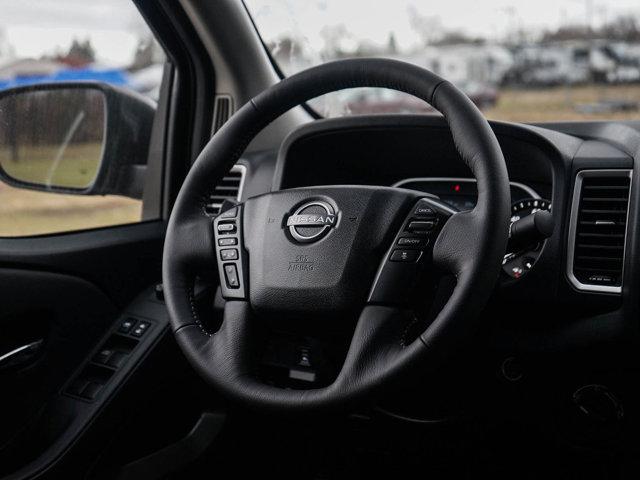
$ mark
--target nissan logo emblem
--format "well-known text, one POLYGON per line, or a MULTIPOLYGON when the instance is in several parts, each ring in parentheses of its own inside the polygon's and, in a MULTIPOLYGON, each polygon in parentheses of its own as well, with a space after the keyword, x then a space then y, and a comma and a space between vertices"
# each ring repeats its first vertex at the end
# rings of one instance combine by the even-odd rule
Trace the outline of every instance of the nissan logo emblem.
POLYGON ((336 226, 338 214, 331 205, 323 201, 311 201, 300 206, 293 214, 288 217, 286 224, 292 237, 299 242, 306 243, 316 241, 322 238, 328 233, 331 228, 336 226))

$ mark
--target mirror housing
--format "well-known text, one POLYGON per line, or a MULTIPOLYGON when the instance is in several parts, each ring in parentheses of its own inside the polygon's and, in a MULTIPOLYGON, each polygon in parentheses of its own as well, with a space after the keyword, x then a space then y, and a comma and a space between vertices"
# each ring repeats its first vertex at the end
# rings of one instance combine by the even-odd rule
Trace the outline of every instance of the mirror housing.
MULTIPOLYGON (((0 161, 0 179, 11 186, 41 191, 83 195, 120 195, 138 199, 142 198, 148 151, 156 106, 153 101, 139 94, 100 82, 83 82, 44 83, 8 89, 0 92, 0 106, 7 97, 27 96, 38 92, 44 100, 46 92, 58 93, 62 90, 93 90, 102 94, 104 109, 104 132, 102 136, 102 152, 93 181, 87 187, 38 183, 16 178, 8 173, 0 161)), ((47 126, 37 125, 35 121, 28 121, 30 131, 26 134, 36 133, 47 126)), ((11 117, 5 121, 10 122, 11 117)))

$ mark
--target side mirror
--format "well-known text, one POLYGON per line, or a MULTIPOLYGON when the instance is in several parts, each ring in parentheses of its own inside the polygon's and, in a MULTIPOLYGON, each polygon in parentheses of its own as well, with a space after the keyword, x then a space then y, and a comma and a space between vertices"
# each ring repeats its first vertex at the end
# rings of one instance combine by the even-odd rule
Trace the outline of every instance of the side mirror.
POLYGON ((141 199, 155 106, 153 102, 140 95, 97 82, 39 84, 0 91, 0 179, 14 187, 43 191, 90 195, 116 194, 141 199))

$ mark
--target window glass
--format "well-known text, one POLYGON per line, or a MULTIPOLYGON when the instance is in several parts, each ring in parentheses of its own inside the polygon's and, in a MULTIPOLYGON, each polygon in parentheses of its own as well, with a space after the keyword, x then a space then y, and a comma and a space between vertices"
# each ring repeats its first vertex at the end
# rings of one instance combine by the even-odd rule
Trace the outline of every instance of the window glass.
MULTIPOLYGON (((640 116, 640 3, 636 0, 538 0, 534 1, 484 0, 449 0, 445 2, 429 2, 421 0, 308 0, 245 0, 261 35, 275 60, 286 75, 323 62, 342 58, 368 56, 393 58, 411 62, 429 69, 455 83, 492 119, 527 122, 601 119, 636 119, 640 116)), ((421 112, 431 110, 418 100, 407 95, 374 89, 354 89, 324 96, 310 103, 325 117, 354 113, 421 112)))
MULTIPOLYGON (((132 0, 112 0, 97 2, 82 0, 3 0, 0 18, 0 94, 14 88, 41 83, 63 83, 89 80, 99 82, 141 94, 153 105, 159 94, 165 56, 132 0)), ((98 91, 78 91, 59 89, 44 103, 37 93, 21 96, 17 101, 0 101, 0 145, 0 163, 7 173, 26 183, 50 184, 71 190, 81 190, 90 186, 96 176, 102 157, 102 143, 105 133, 104 100, 98 91), (36 135, 16 132, 14 126, 31 122, 42 129, 36 135)), ((80 195, 21 188, 0 181, 0 236, 26 236, 63 232, 138 222, 142 220, 142 195, 80 195)))

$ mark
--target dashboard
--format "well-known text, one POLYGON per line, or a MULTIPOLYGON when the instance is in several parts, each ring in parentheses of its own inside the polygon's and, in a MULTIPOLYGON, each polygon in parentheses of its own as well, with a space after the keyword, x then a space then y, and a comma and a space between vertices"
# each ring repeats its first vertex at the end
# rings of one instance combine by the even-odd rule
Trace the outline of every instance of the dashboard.
MULTIPOLYGON (((502 150, 511 183, 511 224, 541 215, 552 218, 552 227, 547 238, 521 246, 510 241, 493 295, 481 313, 472 353, 447 373, 478 382, 476 390, 456 396, 445 380, 441 399, 434 402, 432 384, 421 397, 418 386, 403 398, 417 398, 415 404, 384 404, 385 410, 414 418, 439 419, 457 415, 457 401, 465 403, 497 380, 501 389, 511 385, 519 403, 521 394, 530 400, 526 412, 536 411, 551 397, 570 399, 584 385, 606 385, 622 392, 617 374, 634 363, 628 360, 638 354, 633 340, 638 333, 640 274, 635 254, 640 250, 640 195, 637 163, 640 159, 640 122, 592 122, 528 125, 489 121, 502 150)), ((437 197, 459 211, 473 208, 477 199, 476 182, 467 166, 461 161, 444 118, 432 115, 379 115, 320 120, 300 126, 284 138, 278 150, 253 151, 241 157, 243 187, 238 200, 281 189, 327 185, 368 185, 410 189, 437 197)), ((637 373, 634 369, 624 383, 637 384, 637 373)))
MULTIPOLYGON (((513 223, 543 210, 551 213, 553 231, 546 240, 508 251, 504 259, 502 275, 485 315, 496 323, 492 341, 509 350, 515 348, 534 351, 594 341, 603 342, 626 334, 630 318, 638 318, 638 303, 632 293, 640 288, 634 254, 640 247, 635 225, 640 200, 635 186, 635 155, 640 149, 640 124, 601 122, 536 126, 490 121, 503 151, 511 184, 513 223)), ((376 115, 319 120, 299 127, 284 139, 278 151, 261 151, 245 154, 239 163, 246 168, 241 199, 280 189, 326 185, 373 185, 412 189, 436 196, 458 210, 472 209, 477 195, 475 181, 466 165, 461 161, 448 128, 442 117, 431 115, 376 115)))
MULTIPOLYGON (((414 190, 434 196, 459 211, 470 210, 475 206, 477 195, 476 181, 459 158, 449 131, 436 117, 389 116, 385 117, 353 117, 314 123, 295 132, 286 140, 279 157, 277 178, 274 189, 327 184, 358 184, 381 185, 414 190), (387 124, 378 123, 386 119, 387 124)), ((551 154, 540 140, 510 134, 499 137, 506 158, 511 181, 512 219, 513 223, 540 210, 551 211, 553 182, 551 154)), ((523 245, 512 245, 504 257, 503 268, 504 280, 519 280, 533 269, 544 246, 543 242, 533 241, 523 245)))
MULTIPOLYGON (((458 211, 466 211, 474 208, 477 201, 477 188, 476 179, 448 177, 419 177, 402 179, 391 186, 398 188, 404 188, 426 193, 436 197, 458 211)), ((551 201, 543 198, 531 187, 525 184, 516 182, 510 182, 511 200, 511 224, 539 211, 551 212, 551 201)), ((516 249, 511 247, 505 255, 503 262, 503 273, 517 280, 525 275, 533 268, 544 243, 536 241, 516 249)))

